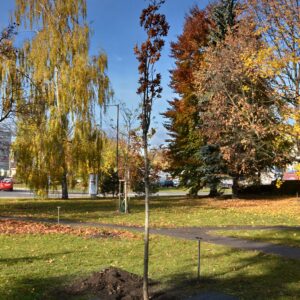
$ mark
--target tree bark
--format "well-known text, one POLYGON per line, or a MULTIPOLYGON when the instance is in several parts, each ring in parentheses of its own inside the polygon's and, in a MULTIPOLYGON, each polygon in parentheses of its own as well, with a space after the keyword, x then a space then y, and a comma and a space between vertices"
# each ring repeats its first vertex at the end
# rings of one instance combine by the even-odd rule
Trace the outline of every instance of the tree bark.
POLYGON ((144 266, 143 287, 143 298, 144 300, 148 300, 149 298, 148 287, 148 276, 149 254, 149 167, 148 150, 148 146, 147 133, 143 133, 144 151, 144 160, 145 172, 144 176, 145 186, 145 219, 144 240, 144 266))
POLYGON ((237 197, 238 195, 239 190, 238 177, 234 176, 233 179, 232 191, 232 195, 233 197, 237 197))
POLYGON ((218 191, 217 186, 216 184, 212 184, 210 187, 210 190, 209 197, 215 197, 219 196, 219 195, 218 191))
POLYGON ((65 171, 62 177, 62 199, 69 199, 68 194, 68 190, 67 175, 65 171))

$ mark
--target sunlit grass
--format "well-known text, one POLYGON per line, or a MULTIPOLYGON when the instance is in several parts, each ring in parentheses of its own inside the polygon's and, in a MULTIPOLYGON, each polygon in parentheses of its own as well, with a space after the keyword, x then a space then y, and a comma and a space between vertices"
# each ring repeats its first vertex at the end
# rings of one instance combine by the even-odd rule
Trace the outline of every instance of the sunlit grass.
MULTIPOLYGON (((143 239, 118 239, 114 238, 102 239, 88 239, 66 235, 57 234, 55 235, 16 235, 10 236, 0 235, 0 299, 55 299, 53 292, 78 277, 84 276, 108 266, 116 266, 137 274, 142 275, 143 265, 143 239)), ((161 281, 161 288, 168 289, 180 288, 186 295, 206 290, 215 291, 236 295, 244 299, 296 299, 300 292, 300 263, 274 256, 261 254, 257 252, 239 251, 224 247, 203 243, 201 247, 201 276, 202 280, 199 284, 192 280, 196 278, 197 266, 197 243, 194 241, 176 240, 168 237, 152 236, 151 240, 150 271, 150 278, 161 281)))
MULTIPOLYGON (((143 239, 88 239, 66 235, 57 234, 55 235, 14 235, 10 236, 0 235, 0 299, 51 299, 52 291, 79 276, 85 276, 93 271, 97 271, 107 266, 115 266, 142 275, 143 265, 143 239)), ((187 293, 194 293, 198 291, 211 290, 236 295, 242 299, 296 299, 300 292, 300 268, 298 261, 286 260, 280 257, 262 254, 257 252, 240 251, 225 247, 202 243, 201 250, 201 274, 204 281, 199 284, 190 281, 196 277, 197 263, 197 245, 195 241, 176 240, 169 237, 151 236, 150 277, 160 281, 163 289, 181 288, 187 293)), ((153 198, 151 204, 151 225, 160 227, 193 226, 256 225, 297 225, 300 220, 300 206, 295 199, 231 200, 195 199, 187 199, 183 197, 153 198)), ((41 217, 56 219, 57 206, 61 206, 61 218, 84 222, 91 221, 121 224, 142 225, 144 218, 143 200, 131 200, 130 207, 131 213, 127 215, 118 213, 116 200, 109 199, 93 200, 8 200, 0 200, 0 215, 41 217)), ((281 237, 284 244, 298 243, 292 232, 278 233, 277 240, 281 237)), ((250 235, 261 235, 262 240, 275 235, 273 231, 257 232, 249 231, 250 235)))
MULTIPOLYGON (((150 207, 151 211, 150 215, 152 227, 201 226, 251 225, 296 225, 300 224, 300 203, 293 198, 278 198, 255 200, 230 200, 200 199, 188 199, 184 197, 163 197, 151 199, 150 207)), ((51 218, 56 218, 57 212, 57 206, 61 206, 61 218, 65 219, 85 222, 90 221, 102 223, 110 223, 142 226, 144 222, 144 204, 143 200, 132 199, 130 202, 130 214, 121 214, 117 212, 117 200, 110 199, 90 200, 24 200, 2 199, 0 202, 0 215, 5 216, 13 215, 16 216, 25 216, 51 218)))

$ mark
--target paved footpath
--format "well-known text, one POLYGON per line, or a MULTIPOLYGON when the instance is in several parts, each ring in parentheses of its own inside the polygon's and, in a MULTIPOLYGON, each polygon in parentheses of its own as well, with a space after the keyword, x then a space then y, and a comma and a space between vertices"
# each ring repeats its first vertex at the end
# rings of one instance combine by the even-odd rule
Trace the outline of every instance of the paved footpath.
MULTIPOLYGON (((273 244, 271 243, 247 240, 240 238, 234 238, 217 235, 213 232, 220 230, 272 230, 284 230, 291 229, 300 231, 300 226, 291 227, 289 226, 227 226, 225 227, 190 227, 168 228, 160 228, 150 229, 150 233, 168 236, 182 239, 195 240, 198 236, 205 242, 246 250, 259 251, 264 253, 277 255, 291 259, 300 260, 300 248, 273 244)), ((109 224, 89 222, 81 222, 62 220, 59 223, 62 224, 77 227, 104 227, 116 229, 138 231, 143 233, 144 227, 127 226, 114 224, 109 224)), ((56 220, 26 217, 0 217, 0 220, 9 219, 24 221, 40 222, 47 223, 57 223, 56 220)))

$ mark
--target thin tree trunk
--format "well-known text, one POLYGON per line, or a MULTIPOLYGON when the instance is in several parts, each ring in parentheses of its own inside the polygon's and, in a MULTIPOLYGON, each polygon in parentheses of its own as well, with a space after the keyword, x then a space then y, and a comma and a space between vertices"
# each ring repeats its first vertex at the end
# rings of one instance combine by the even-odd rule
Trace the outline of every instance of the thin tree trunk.
POLYGON ((128 193, 130 185, 129 184, 129 166, 130 154, 129 156, 130 148, 130 142, 131 134, 130 136, 131 125, 130 125, 131 123, 129 119, 128 131, 127 146, 127 154, 125 162, 125 213, 129 213, 128 204, 128 193))
MULTIPOLYGON (((59 93, 58 82, 58 72, 59 74, 58 68, 59 67, 55 66, 54 71, 54 81, 55 89, 56 105, 60 116, 60 120, 62 128, 66 128, 65 127, 66 120, 62 114, 61 109, 59 93)), ((62 199, 68 199, 68 193, 67 174, 66 169, 64 163, 64 173, 63 171, 61 186, 62 184, 62 199)), ((63 144, 61 144, 61 149, 62 159, 65 160, 64 153, 65 155, 64 151, 63 144)), ((62 142, 63 140, 63 136, 61 140, 62 142)))
POLYGON ((144 157, 145 173, 144 177, 145 185, 145 221, 144 242, 144 266, 143 287, 143 298, 144 300, 148 300, 149 299, 148 288, 148 276, 149 254, 149 167, 148 150, 148 146, 147 133, 143 133, 144 151, 144 157))
POLYGON ((237 197, 238 196, 239 186, 238 181, 238 177, 234 176, 233 179, 232 191, 232 195, 233 197, 237 197))
POLYGON ((217 184, 211 184, 210 186, 210 190, 209 197, 217 197, 219 195, 218 191, 217 184))
POLYGON ((69 199, 68 194, 68 190, 67 175, 65 171, 62 177, 62 199, 69 199))

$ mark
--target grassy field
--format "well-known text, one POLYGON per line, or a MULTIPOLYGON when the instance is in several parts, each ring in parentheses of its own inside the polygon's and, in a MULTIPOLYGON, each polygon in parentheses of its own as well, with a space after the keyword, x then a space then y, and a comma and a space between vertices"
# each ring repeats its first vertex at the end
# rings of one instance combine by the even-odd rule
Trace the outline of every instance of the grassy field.
MULTIPOLYGON (((151 211, 151 226, 156 227, 199 226, 253 225, 296 225, 300 224, 300 202, 295 198, 280 198, 249 200, 243 200, 239 199, 231 200, 197 199, 188 199, 184 197, 163 197, 159 198, 153 198, 150 205, 151 211)), ((117 212, 117 201, 111 199, 89 200, 18 200, 10 199, 6 200, 2 199, 0 202, 0 216, 7 216, 11 215, 52 218, 56 218, 57 210, 57 206, 61 206, 61 217, 65 219, 83 221, 93 221, 103 223, 110 223, 142 226, 144 221, 144 205, 143 200, 138 200, 134 199, 130 201, 130 214, 121 214, 117 212)))
MULTIPOLYGON (((108 266, 115 266, 142 275, 142 266, 143 244, 142 239, 118 239, 114 238, 100 239, 90 239, 60 234, 53 235, 0 235, 0 299, 15 299, 19 300, 44 299, 55 299, 54 292, 78 277, 84 276, 108 266)), ((299 263, 273 256, 265 255, 255 252, 239 251, 224 247, 202 243, 202 266, 201 273, 203 281, 198 284, 192 281, 196 277, 197 261, 197 249, 196 242, 191 241, 175 240, 171 238, 154 236, 151 240, 150 277, 160 281, 164 289, 182 289, 186 295, 193 293, 207 290, 218 291, 238 296, 242 299, 296 299, 300 292, 300 272, 299 263)))
MULTIPOLYGON (((78 186, 73 187, 75 188, 69 187, 68 192, 71 193, 87 193, 89 188, 78 186)), ((30 190, 30 187, 28 186, 24 183, 14 183, 14 189, 17 190, 30 190)), ((50 192, 61 192, 60 186, 59 188, 50 188, 50 192)))
MULTIPOLYGON (((78 277, 84 276, 108 266, 115 266, 142 275, 143 236, 119 238, 114 237, 97 239, 86 238, 65 234, 0 234, 0 299, 55 299, 53 292, 78 277)), ((203 281, 198 284, 194 281, 197 269, 197 243, 193 241, 177 240, 167 237, 151 236, 150 277, 161 282, 161 288, 169 290, 176 288, 184 291, 185 295, 207 290, 217 291, 238 296, 242 299, 299 299, 300 289, 300 262, 252 251, 242 251, 206 243, 202 243, 201 252, 201 272, 203 281)), ((246 200, 187 199, 182 197, 151 199, 151 225, 168 227, 183 226, 265 225, 298 225, 300 221, 300 203, 294 198, 281 198, 246 200)), ((116 213, 116 200, 107 199, 97 200, 24 200, 2 199, 0 203, 0 215, 56 218, 57 206, 61 207, 62 218, 83 221, 94 221, 107 223, 143 225, 143 200, 131 200, 131 213, 127 215, 116 213)), ((274 231, 225 232, 230 235, 244 235, 249 238, 257 238, 261 234, 261 239, 275 242, 274 231)), ((284 244, 299 245, 299 236, 290 232, 278 232, 277 240, 284 244)))
POLYGON ((223 236, 227 236, 241 238, 249 240, 253 240, 273 243, 275 244, 286 245, 294 247, 300 247, 300 230, 294 230, 254 230, 246 231, 248 230, 242 231, 218 231, 217 233, 223 236))

